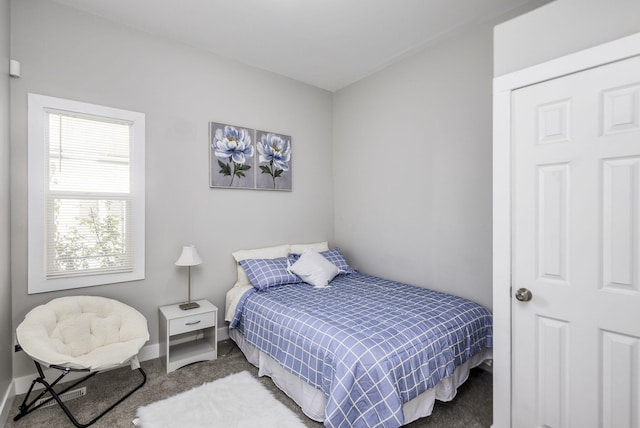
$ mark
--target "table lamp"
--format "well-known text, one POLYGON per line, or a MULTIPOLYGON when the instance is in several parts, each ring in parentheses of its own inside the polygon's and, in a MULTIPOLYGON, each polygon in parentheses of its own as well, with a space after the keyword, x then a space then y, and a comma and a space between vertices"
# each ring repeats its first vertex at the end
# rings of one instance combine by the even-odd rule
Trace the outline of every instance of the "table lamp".
POLYGON ((175 265, 188 267, 188 302, 179 305, 180 309, 185 310, 194 309, 199 307, 199 304, 191 301, 191 295, 190 291, 191 285, 191 266, 200 265, 202 261, 194 245, 190 245, 188 246, 183 246, 182 252, 175 265))

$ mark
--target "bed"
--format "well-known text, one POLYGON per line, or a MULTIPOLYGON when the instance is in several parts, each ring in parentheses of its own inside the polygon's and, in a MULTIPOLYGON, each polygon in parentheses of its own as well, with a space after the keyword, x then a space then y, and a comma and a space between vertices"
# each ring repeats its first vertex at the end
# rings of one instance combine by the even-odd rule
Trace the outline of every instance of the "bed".
POLYGON ((435 400, 448 401, 455 396, 457 387, 466 380, 470 369, 491 358, 492 336, 492 317, 489 310, 469 300, 448 294, 367 275, 353 270, 348 264, 339 249, 329 249, 326 243, 303 245, 287 245, 233 253, 238 265, 238 281, 227 294, 226 318, 229 322, 230 334, 250 362, 259 368, 259 375, 271 376, 275 384, 295 401, 307 416, 332 428, 353 427, 398 427, 431 413, 435 400), (328 261, 331 266, 321 269, 315 263, 306 263, 312 259, 319 262, 328 261))

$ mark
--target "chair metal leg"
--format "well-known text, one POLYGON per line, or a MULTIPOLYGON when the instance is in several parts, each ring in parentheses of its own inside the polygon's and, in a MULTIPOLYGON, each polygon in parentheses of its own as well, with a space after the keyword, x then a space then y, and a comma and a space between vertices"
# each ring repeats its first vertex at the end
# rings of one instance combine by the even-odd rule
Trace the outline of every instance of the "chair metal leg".
MULTIPOLYGON (((34 360, 38 373, 38 377, 34 379, 22 403, 19 407, 19 413, 13 418, 16 421, 54 399, 70 420, 76 427, 81 428, 90 426, 143 386, 146 382, 147 376, 142 368, 137 369, 142 377, 141 382, 101 413, 86 423, 79 422, 60 398, 61 395, 97 374, 99 372, 93 372, 82 378, 59 392, 55 392, 54 388, 64 377, 72 371, 78 371, 73 369, 51 366, 62 371, 62 374, 58 377, 50 384, 45 380, 45 376, 40 364, 34 360), (36 383, 42 384, 45 389, 36 396, 32 401, 28 402, 31 394, 36 383), (48 393, 52 396, 38 405, 34 404, 48 393)), ((89 371, 87 370, 78 370, 81 371, 89 371)))

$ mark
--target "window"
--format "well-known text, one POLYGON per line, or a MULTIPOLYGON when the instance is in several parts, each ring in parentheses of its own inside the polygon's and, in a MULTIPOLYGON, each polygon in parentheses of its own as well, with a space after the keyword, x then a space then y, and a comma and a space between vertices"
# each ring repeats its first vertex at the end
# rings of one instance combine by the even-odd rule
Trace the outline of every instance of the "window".
POLYGON ((28 293, 35 293, 144 279, 144 232, 145 200, 144 181, 145 115, 139 113, 29 93, 28 118, 28 203, 28 293))

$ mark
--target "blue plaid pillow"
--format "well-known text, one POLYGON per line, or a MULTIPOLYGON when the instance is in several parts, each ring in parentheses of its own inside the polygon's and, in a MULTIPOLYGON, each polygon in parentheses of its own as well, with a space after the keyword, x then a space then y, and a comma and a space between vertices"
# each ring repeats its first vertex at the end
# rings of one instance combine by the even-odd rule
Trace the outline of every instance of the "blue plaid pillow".
POLYGON ((301 282, 300 278, 288 271, 289 263, 286 257, 271 259, 248 259, 239 261, 239 263, 246 273, 252 285, 259 290, 264 290, 272 286, 295 283, 301 282))
POLYGON ((320 253, 328 260, 338 267, 341 273, 352 273, 356 271, 349 265, 338 247, 320 253))

